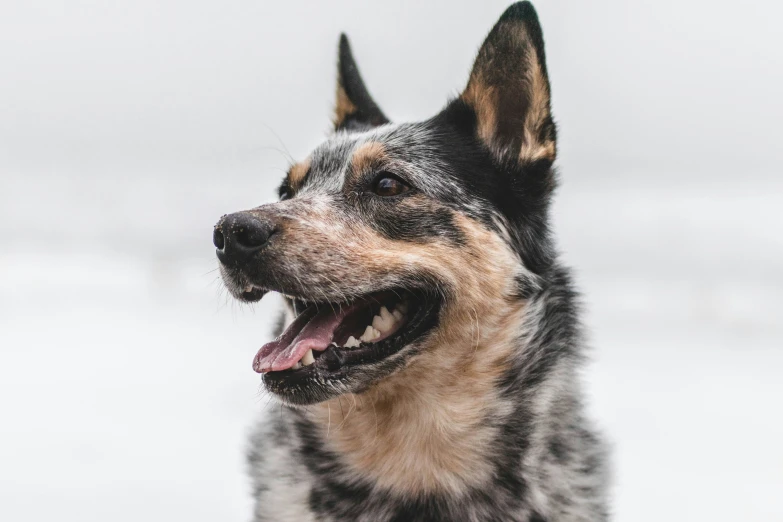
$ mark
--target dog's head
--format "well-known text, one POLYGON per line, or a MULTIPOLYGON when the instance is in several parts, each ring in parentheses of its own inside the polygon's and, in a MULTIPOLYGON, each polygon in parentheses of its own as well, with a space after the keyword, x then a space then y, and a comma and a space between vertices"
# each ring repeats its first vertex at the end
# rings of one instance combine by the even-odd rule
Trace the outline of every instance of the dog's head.
POLYGON ((277 339, 263 346, 253 362, 268 390, 289 404, 311 404, 343 394, 361 392, 404 368, 426 363, 426 356, 444 359, 467 357, 479 340, 502 334, 504 325, 545 278, 553 259, 547 224, 548 200, 553 189, 556 142, 541 29, 532 5, 523 1, 507 9, 481 46, 465 91, 432 119, 415 123, 391 124, 370 96, 358 72, 346 38, 340 40, 335 133, 302 162, 292 166, 279 189, 280 201, 223 217, 215 227, 214 238, 224 282, 233 296, 242 301, 257 301, 268 291, 278 291, 288 298, 296 318, 277 339))

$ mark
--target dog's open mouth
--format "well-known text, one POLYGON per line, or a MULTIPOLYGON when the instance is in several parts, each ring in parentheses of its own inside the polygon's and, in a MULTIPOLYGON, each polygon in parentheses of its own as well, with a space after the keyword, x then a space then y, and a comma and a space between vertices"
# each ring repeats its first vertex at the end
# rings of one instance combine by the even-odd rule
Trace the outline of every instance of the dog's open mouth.
POLYGON ((256 372, 263 373, 266 382, 281 384, 285 381, 292 383, 308 376, 330 377, 349 366, 378 362, 392 355, 424 334, 436 321, 439 300, 424 293, 397 289, 373 293, 350 302, 338 303, 307 303, 297 299, 295 303, 298 314, 296 318, 279 337, 261 348, 254 359, 253 366, 256 372))

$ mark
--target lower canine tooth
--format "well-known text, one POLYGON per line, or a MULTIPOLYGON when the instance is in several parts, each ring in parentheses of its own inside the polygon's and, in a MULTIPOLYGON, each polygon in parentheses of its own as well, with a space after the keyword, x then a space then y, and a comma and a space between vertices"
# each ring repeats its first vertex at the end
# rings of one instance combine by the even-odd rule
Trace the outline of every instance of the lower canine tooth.
POLYGON ((303 365, 299 362, 296 362, 292 367, 293 370, 297 370, 301 368, 302 366, 303 365))
POLYGON ((304 366, 308 366, 312 364, 313 364, 314 360, 312 349, 307 351, 303 357, 302 356, 301 362, 304 366))

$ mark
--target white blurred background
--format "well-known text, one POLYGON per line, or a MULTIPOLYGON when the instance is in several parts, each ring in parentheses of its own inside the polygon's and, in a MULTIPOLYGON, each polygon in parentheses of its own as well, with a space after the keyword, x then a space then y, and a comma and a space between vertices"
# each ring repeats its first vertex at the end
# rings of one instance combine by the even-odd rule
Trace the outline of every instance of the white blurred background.
MULTIPOLYGON (((276 304, 272 296, 252 308, 230 303, 218 284, 210 232, 221 214, 270 202, 289 157, 301 159, 329 130, 338 32, 347 31, 369 88, 386 113, 396 121, 427 118, 463 87, 478 45, 506 6, 507 1, 164 1, 0 0, 0 521, 249 520, 251 499, 244 473, 245 435, 265 401, 250 359, 267 337, 276 304)), ((592 411, 615 445, 614 519, 621 521, 783 521, 783 195, 781 130, 783 79, 783 39, 779 24, 783 8, 771 2, 633 1, 586 2, 541 0, 536 4, 543 24, 560 138, 562 185, 553 209, 560 246, 584 293, 593 357, 585 375, 592 411)))

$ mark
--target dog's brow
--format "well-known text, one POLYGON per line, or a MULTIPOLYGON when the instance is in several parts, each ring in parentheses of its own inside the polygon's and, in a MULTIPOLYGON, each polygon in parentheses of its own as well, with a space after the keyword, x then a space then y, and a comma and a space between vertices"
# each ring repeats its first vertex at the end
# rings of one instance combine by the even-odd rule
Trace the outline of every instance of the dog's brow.
POLYGON ((351 166, 350 173, 354 176, 359 176, 366 171, 383 163, 388 159, 386 151, 384 147, 380 142, 374 141, 370 141, 359 146, 354 152, 351 158, 351 166))

